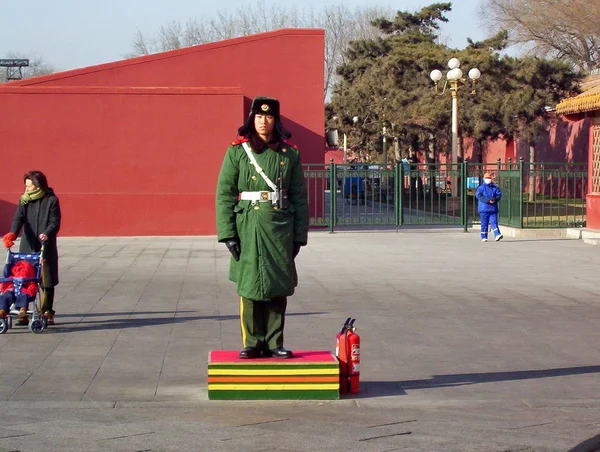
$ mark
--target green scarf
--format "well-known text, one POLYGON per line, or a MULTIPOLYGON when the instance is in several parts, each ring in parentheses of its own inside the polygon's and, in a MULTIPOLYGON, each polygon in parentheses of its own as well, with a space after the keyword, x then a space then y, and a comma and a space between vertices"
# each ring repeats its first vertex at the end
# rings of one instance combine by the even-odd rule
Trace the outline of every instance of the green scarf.
POLYGON ((25 192, 20 198, 20 202, 23 206, 24 205, 28 204, 30 201, 34 201, 40 199, 44 196, 45 192, 40 188, 37 189, 31 192, 25 192))

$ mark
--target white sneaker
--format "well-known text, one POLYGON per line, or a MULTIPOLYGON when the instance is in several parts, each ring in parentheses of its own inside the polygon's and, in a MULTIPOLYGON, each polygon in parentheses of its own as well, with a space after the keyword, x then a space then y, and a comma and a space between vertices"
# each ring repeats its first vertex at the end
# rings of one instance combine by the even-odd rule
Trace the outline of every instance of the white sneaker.
POLYGON ((495 237, 495 241, 501 241, 499 240, 503 239, 503 235, 501 234, 495 237))
POLYGON ((484 238, 480 241, 485 242, 489 241, 488 240, 487 238, 484 238))

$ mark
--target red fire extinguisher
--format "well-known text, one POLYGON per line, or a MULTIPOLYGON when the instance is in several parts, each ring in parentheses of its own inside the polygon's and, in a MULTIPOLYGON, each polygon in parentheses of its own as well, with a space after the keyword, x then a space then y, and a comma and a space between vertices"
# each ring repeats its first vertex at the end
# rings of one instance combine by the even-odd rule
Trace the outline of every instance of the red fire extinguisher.
POLYGON ((360 337, 356 332, 356 328, 353 326, 356 319, 348 318, 344 324, 343 328, 336 336, 336 355, 339 361, 340 367, 340 393, 345 394, 354 394, 359 393, 360 361, 360 337))
POLYGON ((341 335, 345 332, 348 327, 348 326, 352 319, 351 317, 348 317, 345 322, 341 331, 336 334, 336 341, 335 354, 338 359, 339 359, 340 353, 340 339, 341 335))

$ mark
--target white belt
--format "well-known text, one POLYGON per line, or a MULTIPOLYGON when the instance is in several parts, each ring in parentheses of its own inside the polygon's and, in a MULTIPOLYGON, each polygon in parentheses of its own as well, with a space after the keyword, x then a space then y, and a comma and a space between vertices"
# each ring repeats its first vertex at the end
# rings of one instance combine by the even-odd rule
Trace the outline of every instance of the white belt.
POLYGON ((265 202, 270 201, 277 202, 277 192, 261 191, 252 192, 244 191, 239 194, 239 200, 243 200, 265 202))

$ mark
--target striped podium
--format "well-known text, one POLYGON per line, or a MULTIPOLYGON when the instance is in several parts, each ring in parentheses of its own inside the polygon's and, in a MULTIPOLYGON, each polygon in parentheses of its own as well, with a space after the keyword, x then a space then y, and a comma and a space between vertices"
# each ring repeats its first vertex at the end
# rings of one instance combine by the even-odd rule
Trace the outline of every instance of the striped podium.
POLYGON ((239 351, 228 351, 210 351, 208 363, 208 397, 212 400, 266 400, 270 399, 285 400, 331 400, 339 398, 339 364, 337 359, 330 351, 293 351, 293 358, 287 359, 268 358, 250 359, 238 359, 239 351))

